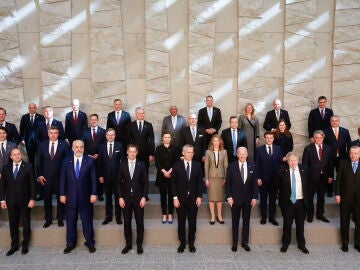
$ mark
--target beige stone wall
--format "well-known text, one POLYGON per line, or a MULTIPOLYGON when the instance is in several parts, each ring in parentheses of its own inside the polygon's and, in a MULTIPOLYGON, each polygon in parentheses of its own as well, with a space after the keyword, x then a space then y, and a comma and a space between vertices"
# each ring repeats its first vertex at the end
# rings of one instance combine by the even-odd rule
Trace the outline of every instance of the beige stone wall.
POLYGON ((356 0, 141 0, 1 0, 0 5, 0 105, 8 110, 8 120, 18 124, 21 115, 27 111, 26 104, 30 102, 54 106, 56 118, 63 120, 72 98, 80 98, 82 108, 88 113, 99 112, 101 126, 105 125, 107 113, 112 110, 112 100, 117 97, 121 98, 132 115, 136 106, 145 106, 147 114, 147 119, 153 123, 158 137, 162 119, 171 103, 179 106, 179 113, 186 116, 204 106, 204 97, 208 94, 215 96, 215 105, 222 109, 225 129, 230 115, 241 113, 246 102, 254 103, 262 124, 266 111, 270 109, 273 98, 280 98, 283 102, 283 107, 289 111, 293 126, 292 131, 295 137, 296 149, 301 149, 307 142, 307 118, 309 110, 315 107, 318 95, 327 95, 330 105, 341 118, 341 124, 349 129, 355 140, 360 114, 360 64, 359 42, 360 32, 360 2, 356 0))

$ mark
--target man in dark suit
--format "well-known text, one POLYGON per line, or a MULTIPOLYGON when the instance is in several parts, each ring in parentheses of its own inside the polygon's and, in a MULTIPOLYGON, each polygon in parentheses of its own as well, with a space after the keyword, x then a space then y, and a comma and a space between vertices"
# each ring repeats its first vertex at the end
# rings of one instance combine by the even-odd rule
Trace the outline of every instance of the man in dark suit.
POLYGON ((198 126, 197 123, 197 116, 194 114, 190 114, 188 120, 188 124, 190 125, 186 127, 181 130, 180 135, 180 146, 182 147, 187 144, 192 145, 194 148, 194 154, 193 159, 199 162, 203 162, 204 160, 205 152, 207 148, 206 149, 205 142, 205 133, 204 129, 198 126))
MULTIPOLYGON (((90 127, 88 128, 84 131, 81 139, 83 140, 85 148, 85 154, 86 154, 94 159, 96 167, 96 174, 98 180, 99 174, 100 166, 98 158, 99 156, 99 148, 102 143, 104 143, 105 139, 105 129, 102 128, 98 126, 98 118, 99 118, 97 114, 91 114, 90 117, 90 127)), ((104 192, 102 183, 98 183, 98 189, 97 193, 99 201, 103 201, 104 199, 103 194, 104 192)))
POLYGON ((340 225, 342 245, 341 250, 345 252, 348 252, 350 219, 351 215, 355 224, 354 239, 354 248, 360 252, 360 181, 360 165, 359 161, 360 155, 360 147, 356 146, 352 146, 350 149, 350 159, 345 159, 340 161, 338 171, 336 182, 336 188, 335 197, 336 203, 340 205, 340 225))
POLYGON ((178 235, 180 242, 180 244, 177 250, 178 253, 183 253, 186 246, 186 234, 185 236, 186 219, 188 219, 188 237, 189 251, 192 253, 197 252, 194 244, 196 231, 196 223, 198 208, 201 204, 202 200, 203 173, 202 172, 201 164, 193 159, 194 153, 194 146, 187 144, 182 147, 182 152, 184 159, 174 163, 171 180, 171 188, 173 196, 173 202, 176 209, 178 220, 178 235))
MULTIPOLYGON (((12 149, 16 147, 16 144, 7 140, 7 132, 5 128, 6 127, 0 127, 0 172, 2 171, 3 166, 4 166, 10 162, 10 153, 12 149)), ((0 173, 0 178, 1 178, 1 174, 0 173)))
POLYGON ((274 133, 267 131, 264 135, 265 144, 256 148, 256 164, 258 175, 258 182, 260 194, 261 224, 265 224, 266 222, 267 213, 269 212, 269 221, 277 227, 278 223, 275 219, 276 201, 276 194, 273 188, 274 180, 278 167, 282 164, 282 156, 281 147, 277 145, 273 144, 274 138, 274 133), (269 211, 267 209, 267 201, 269 197, 269 211))
POLYGON ((11 248, 6 254, 7 257, 15 253, 19 248, 19 222, 21 218, 23 226, 23 231, 22 254, 28 254, 28 247, 31 233, 30 220, 30 209, 35 206, 35 178, 31 164, 22 161, 22 154, 18 148, 12 148, 10 155, 12 162, 5 165, 2 170, 0 185, 0 193, 1 209, 8 209, 11 243, 11 248))
POLYGON ((232 218, 232 235, 233 241, 231 250, 236 253, 238 244, 239 225, 240 215, 242 210, 243 225, 242 228, 242 240, 241 245, 246 251, 250 251, 249 242, 249 236, 250 220, 251 208, 256 206, 256 201, 258 197, 258 190, 256 170, 254 162, 248 162, 246 161, 248 154, 246 147, 239 147, 237 150, 238 161, 235 161, 230 164, 227 170, 225 185, 225 191, 228 204, 231 208, 232 218))
POLYGON ((26 148, 28 158, 29 162, 33 165, 33 168, 35 168, 35 157, 37 148, 36 127, 37 127, 39 122, 41 122, 45 120, 44 116, 36 112, 37 108, 36 104, 35 103, 31 103, 28 105, 28 109, 29 113, 23 115, 20 122, 20 132, 21 142, 26 148))
POLYGON ((136 145, 128 144, 127 149, 128 159, 121 163, 118 171, 117 184, 117 189, 119 201, 118 202, 124 213, 124 234, 126 242, 126 245, 122 251, 122 255, 128 253, 132 248, 132 230, 131 228, 132 212, 134 212, 136 221, 137 235, 136 241, 137 245, 137 254, 143 254, 143 248, 142 246, 144 234, 144 207, 146 203, 146 199, 148 190, 148 178, 146 166, 142 161, 136 159, 138 152, 136 145))
MULTIPOLYGON (((351 146, 360 146, 360 138, 359 140, 358 138, 357 140, 352 141, 351 146)), ((360 137, 360 126, 358 129, 358 133, 359 139, 360 137)))
POLYGON ((170 132, 172 138, 171 143, 174 144, 177 148, 181 148, 180 141, 180 133, 182 129, 186 127, 186 121, 184 117, 180 115, 177 114, 178 110, 176 106, 177 105, 171 105, 169 109, 170 115, 167 116, 163 118, 161 133, 161 137, 163 137, 164 132, 166 131, 170 132))
POLYGON ((73 99, 72 102, 72 111, 67 113, 65 119, 65 137, 67 142, 71 145, 74 140, 82 139, 81 138, 84 131, 84 130, 88 128, 88 125, 87 116, 85 112, 79 110, 79 100, 77 99, 73 99))
POLYGON ((305 245, 306 244, 304 234, 304 223, 306 215, 306 211, 309 209, 308 172, 305 167, 298 163, 298 156, 294 152, 290 152, 285 156, 288 164, 280 167, 278 171, 278 175, 276 178, 275 191, 278 193, 279 203, 283 217, 283 231, 281 252, 285 253, 286 252, 291 241, 291 233, 293 221, 295 220, 296 226, 296 235, 298 247, 304 254, 308 254, 309 252, 305 245))
POLYGON ((116 189, 116 180, 117 174, 114 172, 117 172, 119 168, 120 162, 125 159, 125 157, 122 143, 115 141, 116 134, 114 129, 110 128, 106 130, 106 142, 100 145, 99 152, 99 182, 103 184, 105 188, 106 202, 106 216, 102 224, 105 225, 112 221, 113 212, 113 208, 112 199, 114 195, 115 201, 115 215, 117 224, 122 225, 121 209, 119 205, 118 200, 116 189))
POLYGON ((238 126, 238 120, 236 116, 230 116, 230 127, 222 131, 221 136, 223 140, 224 144, 224 148, 227 150, 227 154, 229 163, 238 159, 237 155, 237 151, 238 147, 247 147, 247 141, 245 131, 239 129, 238 126))
POLYGON ((326 129, 330 127, 330 119, 333 115, 333 113, 332 109, 326 107, 327 100, 325 96, 320 96, 318 99, 318 108, 316 108, 310 111, 308 118, 308 128, 309 138, 312 144, 313 142, 314 144, 313 134, 316 130, 320 130, 324 131, 326 129))
POLYGON ((278 98, 273 101, 273 108, 275 109, 267 112, 263 126, 263 128, 267 131, 275 132, 277 128, 279 120, 283 118, 285 122, 288 129, 290 130, 291 126, 289 115, 287 111, 283 109, 281 109, 281 102, 278 98))
POLYGON ((114 102, 114 111, 109 113, 107 117, 107 122, 106 129, 107 129, 111 128, 115 130, 116 134, 116 136, 115 140, 118 142, 122 143, 123 146, 125 146, 127 138, 126 139, 127 129, 131 122, 131 119, 130 114, 122 109, 123 105, 121 99, 115 99, 114 102))
POLYGON ((203 108, 199 110, 198 117, 198 126, 204 129, 205 131, 205 147, 207 148, 209 143, 212 136, 212 135, 217 134, 221 127, 222 121, 221 112, 219 108, 213 106, 213 98, 210 94, 206 98, 206 107, 203 108))
POLYGON ((145 116, 144 108, 138 107, 135 110, 136 120, 130 123, 128 130, 128 136, 127 145, 132 144, 137 145, 138 151, 137 158, 145 163, 147 170, 149 169, 150 162, 154 161, 155 144, 153 127, 151 123, 144 120, 145 116))
POLYGON ((309 187, 310 207, 307 221, 311 223, 313 221, 314 211, 314 205, 313 201, 315 193, 317 194, 317 201, 316 218, 324 222, 328 223, 329 221, 324 215, 325 192, 327 183, 332 182, 333 178, 333 171, 331 163, 330 151, 330 147, 322 143, 324 139, 325 133, 321 130, 316 130, 313 135, 314 143, 311 144, 305 147, 302 158, 302 164, 308 167, 310 176, 309 187))
MULTIPOLYGON (((339 161, 348 157, 349 150, 351 146, 351 139, 350 135, 349 130, 340 126, 340 119, 338 115, 333 115, 330 120, 331 127, 324 130, 325 136, 324 143, 330 146, 331 152, 331 156, 332 170, 337 169, 339 161)), ((329 183, 327 186, 327 196, 332 198, 333 192, 333 183, 329 183)))
POLYGON ((37 144, 39 144, 44 141, 48 141, 49 137, 48 136, 48 130, 52 127, 57 127, 59 131, 59 139, 64 140, 65 140, 65 135, 63 126, 62 122, 53 118, 53 108, 50 106, 44 106, 43 109, 44 121, 38 122, 37 125, 36 130, 37 134, 36 136, 37 140, 37 144))
POLYGON ((68 146, 66 142, 62 140, 59 140, 59 129, 53 125, 48 131, 49 140, 42 142, 39 146, 37 153, 36 165, 37 169, 38 181, 44 188, 44 203, 45 221, 43 228, 49 227, 52 223, 53 218, 52 211, 52 195, 56 193, 57 201, 57 216, 58 226, 60 227, 64 226, 63 220, 64 218, 64 204, 60 203, 59 190, 59 178, 61 171, 60 171, 62 163, 68 152, 68 146))
POLYGON ((0 107, 0 127, 5 127, 5 128, 7 132, 7 140, 12 142, 16 144, 17 145, 19 144, 21 140, 19 134, 15 125, 6 121, 5 122, 6 116, 6 111, 5 109, 0 107))
POLYGON ((75 140, 72 145, 73 154, 66 157, 63 161, 61 171, 59 192, 60 194, 60 202, 65 203, 66 219, 66 247, 64 250, 64 254, 68 254, 76 247, 77 235, 77 223, 78 216, 79 214, 82 222, 83 233, 86 241, 85 243, 90 253, 94 253, 96 249, 94 245, 93 212, 93 205, 96 201, 97 186, 95 170, 95 165, 93 159, 84 154, 84 143, 80 140, 75 140))

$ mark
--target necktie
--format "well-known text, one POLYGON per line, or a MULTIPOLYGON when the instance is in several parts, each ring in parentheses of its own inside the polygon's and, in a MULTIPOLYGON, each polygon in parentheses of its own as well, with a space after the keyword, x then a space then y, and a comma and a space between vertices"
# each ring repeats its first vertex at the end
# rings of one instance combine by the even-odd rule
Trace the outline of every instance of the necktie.
POLYGON ((78 178, 80 173, 80 163, 78 158, 76 162, 75 172, 76 178, 78 178))
POLYGON ((276 111, 276 117, 279 122, 280 115, 280 111, 276 111))
POLYGON ((321 109, 321 117, 323 121, 324 118, 324 109, 321 109))
POLYGON ((268 146, 268 154, 271 156, 272 155, 271 146, 268 146))
POLYGON ((51 159, 53 159, 55 155, 54 142, 53 142, 51 146, 50 155, 51 159))
POLYGON ((33 114, 30 118, 30 122, 32 126, 34 122, 34 117, 33 114))
POLYGON ((0 126, 3 127, 3 123, 1 123, 0 126))
POLYGON ((241 175, 241 177, 245 184, 245 182, 244 167, 244 163, 242 163, 241 166, 241 171, 240 169, 241 175))
POLYGON ((355 162, 353 162, 352 167, 354 174, 356 173, 357 167, 357 163, 355 162))
POLYGON ((334 128, 336 129, 334 131, 336 140, 338 140, 338 128, 334 128))
POLYGON ((186 171, 187 176, 189 181, 190 181, 190 166, 189 162, 187 162, 186 171))
POLYGON ((233 156, 236 156, 236 150, 237 146, 236 135, 235 130, 233 130, 232 135, 233 150, 233 156))
POLYGON ((139 133, 142 133, 142 122, 140 120, 139 125, 139 133))
POLYGON ((322 161, 323 154, 323 150, 320 144, 319 147, 319 160, 322 161))
POLYGON ((119 117, 120 119, 119 115, 119 111, 117 111, 116 116, 116 121, 118 125, 119 123, 119 117))
POLYGON ((5 153, 4 143, 1 143, 1 154, 4 159, 5 153))
POLYGON ((91 130, 93 131, 92 134, 93 141, 97 140, 96 139, 96 129, 94 128, 91 130))
POLYGON ((76 126, 77 120, 77 113, 75 110, 74 115, 74 123, 76 126))
POLYGON ((14 179, 15 181, 18 174, 19 170, 18 165, 20 164, 15 164, 15 166, 16 166, 14 171, 13 174, 14 179))
POLYGON ((196 137, 195 131, 195 128, 192 127, 191 130, 192 135, 193 139, 194 142, 196 137))
POLYGON ((294 205, 296 202, 296 184, 295 169, 292 169, 292 175, 291 179, 292 177, 291 184, 291 201, 294 205))
POLYGON ((135 165, 134 167, 135 162, 130 162, 130 175, 132 180, 134 173, 134 169, 135 165))
POLYGON ((177 121, 176 117, 172 117, 172 125, 174 130, 175 130, 177 122, 177 121))
POLYGON ((208 115, 210 122, 212 119, 212 109, 209 108, 208 111, 208 115))
POLYGON ((47 126, 48 131, 50 128, 50 121, 48 121, 46 126, 47 126))
POLYGON ((112 158, 113 152, 112 145, 110 142, 109 147, 109 158, 112 158))

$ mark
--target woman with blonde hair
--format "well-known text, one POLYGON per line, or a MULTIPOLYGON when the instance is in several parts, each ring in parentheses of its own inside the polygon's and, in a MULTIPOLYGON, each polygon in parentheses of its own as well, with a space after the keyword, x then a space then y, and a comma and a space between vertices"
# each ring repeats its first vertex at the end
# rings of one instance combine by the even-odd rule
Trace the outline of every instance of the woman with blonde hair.
POLYGON ((228 166, 228 162, 227 153, 223 146, 223 141, 220 135, 216 134, 212 136, 209 144, 209 148, 205 154, 205 161, 204 165, 205 171, 205 184, 207 188, 208 199, 209 203, 209 207, 211 216, 210 220, 210 224, 214 225, 216 219, 220 224, 224 224, 224 221, 222 217, 222 203, 224 199, 224 184, 226 172, 228 166), (217 216, 215 219, 215 203, 216 205, 217 212, 217 216))

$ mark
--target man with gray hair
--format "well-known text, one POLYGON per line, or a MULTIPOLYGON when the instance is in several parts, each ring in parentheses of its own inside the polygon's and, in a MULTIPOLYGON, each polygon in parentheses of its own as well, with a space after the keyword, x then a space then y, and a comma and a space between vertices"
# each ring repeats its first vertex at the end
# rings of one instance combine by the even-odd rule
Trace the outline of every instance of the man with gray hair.
POLYGON ((283 109, 281 109, 281 102, 279 99, 275 99, 272 104, 274 109, 274 110, 269 111, 267 112, 263 126, 263 128, 267 131, 275 132, 277 128, 279 120, 283 118, 285 122, 288 129, 290 130, 291 126, 291 124, 289 116, 287 111, 283 109))
POLYGON ((68 142, 71 146, 73 141, 82 138, 83 133, 88 127, 88 123, 87 116, 85 112, 79 110, 79 106, 80 104, 78 99, 73 99, 72 102, 72 111, 67 113, 66 115, 65 122, 65 137, 67 142, 68 142))

